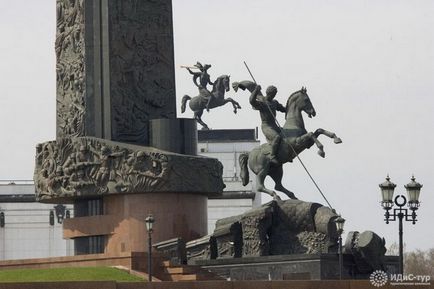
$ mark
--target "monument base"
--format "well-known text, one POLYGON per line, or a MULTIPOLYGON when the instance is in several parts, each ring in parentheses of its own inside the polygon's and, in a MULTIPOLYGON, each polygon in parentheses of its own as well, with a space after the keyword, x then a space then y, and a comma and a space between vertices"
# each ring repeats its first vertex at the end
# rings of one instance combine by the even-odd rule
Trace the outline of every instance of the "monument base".
POLYGON ((173 238, 180 237, 188 241, 207 234, 207 196, 199 194, 177 193, 160 193, 153 193, 116 195, 104 196, 100 199, 84 200, 76 204, 76 217, 64 220, 64 239, 75 239, 76 254, 102 253, 111 254, 139 251, 147 251, 148 234, 146 230, 145 219, 148 214, 152 214, 155 220, 152 238, 153 243, 173 238), (98 214, 90 216, 80 216, 81 212, 98 214))
MULTIPOLYGON (((229 259, 205 260, 198 260, 190 263, 193 265, 197 265, 227 279, 236 281, 237 280, 322 280, 339 279, 339 256, 336 254, 296 254, 294 255, 262 256, 260 257, 248 257, 229 259)), ((344 254, 343 263, 343 279, 369 279, 369 274, 363 274, 357 271, 355 262, 352 255, 344 254)), ((398 256, 386 256, 385 260, 386 270, 389 273, 398 273, 398 256)))

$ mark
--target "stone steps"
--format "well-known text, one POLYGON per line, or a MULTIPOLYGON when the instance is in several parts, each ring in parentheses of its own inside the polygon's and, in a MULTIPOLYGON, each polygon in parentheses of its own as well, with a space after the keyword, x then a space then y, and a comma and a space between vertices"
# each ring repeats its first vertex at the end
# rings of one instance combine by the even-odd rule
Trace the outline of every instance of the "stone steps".
POLYGON ((222 278, 198 266, 182 265, 177 265, 173 264, 169 261, 163 261, 161 264, 164 274, 164 280, 169 281, 195 281, 218 280, 223 280, 222 278))

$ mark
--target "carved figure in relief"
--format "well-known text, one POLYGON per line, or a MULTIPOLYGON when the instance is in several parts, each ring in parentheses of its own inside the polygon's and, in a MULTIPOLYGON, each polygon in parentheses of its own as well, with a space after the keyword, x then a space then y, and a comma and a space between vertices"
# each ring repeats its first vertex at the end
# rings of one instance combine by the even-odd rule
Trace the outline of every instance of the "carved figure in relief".
POLYGON ((67 177, 64 176, 63 168, 59 165, 56 169, 55 173, 49 176, 48 175, 48 180, 47 184, 48 190, 51 194, 55 194, 57 190, 58 191, 67 186, 67 177))
POLYGON ((70 191, 80 190, 86 187, 90 187, 94 186, 94 182, 87 177, 84 170, 76 170, 71 176, 69 180, 69 183, 70 191))
POLYGON ((48 191, 48 174, 47 170, 44 169, 40 171, 39 176, 37 180, 36 185, 39 191, 46 192, 48 191))
POLYGON ((57 63, 56 67, 57 75, 58 131, 60 136, 79 136, 83 134, 84 126, 83 122, 84 112, 84 38, 84 26, 83 1, 79 0, 64 0, 62 1, 57 1, 57 31, 55 47, 57 59, 57 63))
POLYGON ((146 126, 150 118, 174 118, 176 111, 172 101, 175 94, 174 85, 172 55, 171 17, 165 13, 171 6, 167 1, 138 1, 126 0, 117 2, 113 6, 108 20, 110 25, 111 35, 110 48, 110 74, 112 102, 112 111, 119 116, 112 119, 112 137, 117 140, 130 143, 147 143, 147 133, 146 126))
POLYGON ((109 147, 103 146, 102 145, 101 151, 99 155, 99 168, 96 173, 95 179, 97 184, 100 186, 104 186, 108 181, 113 180, 115 179, 114 174, 115 176, 115 170, 113 167, 113 159, 117 157, 121 156, 125 153, 123 152, 118 152, 112 153, 109 147))

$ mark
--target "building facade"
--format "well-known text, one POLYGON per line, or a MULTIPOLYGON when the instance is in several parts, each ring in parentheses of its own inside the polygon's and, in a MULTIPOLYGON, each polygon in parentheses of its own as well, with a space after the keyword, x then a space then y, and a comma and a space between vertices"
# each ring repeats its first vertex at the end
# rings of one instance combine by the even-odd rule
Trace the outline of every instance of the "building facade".
POLYGON ((224 129, 220 130, 202 130, 198 131, 198 154, 204 156, 218 159, 223 165, 223 179, 226 186, 221 197, 208 198, 208 233, 212 233, 215 227, 215 223, 219 219, 236 215, 241 214, 248 210, 261 205, 261 194, 255 191, 255 178, 252 178, 247 186, 243 186, 240 177, 240 166, 238 160, 241 153, 248 152, 260 145, 257 135, 257 129, 224 129))
POLYGON ((62 218, 70 217, 73 212, 71 205, 57 207, 53 204, 43 204, 35 201, 35 190, 33 181, 0 181, 0 260, 24 259, 74 255, 74 248, 72 240, 63 240, 62 218))

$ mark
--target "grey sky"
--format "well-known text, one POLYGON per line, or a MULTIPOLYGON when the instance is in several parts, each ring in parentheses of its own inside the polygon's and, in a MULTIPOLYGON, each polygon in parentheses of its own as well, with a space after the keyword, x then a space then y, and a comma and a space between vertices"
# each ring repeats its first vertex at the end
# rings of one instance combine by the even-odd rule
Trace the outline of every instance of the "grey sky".
MULTIPOLYGON (((214 65, 209 71, 212 79, 222 74, 230 74, 232 81, 250 79, 242 60, 248 61, 257 81, 264 87, 273 83, 279 90, 276 99, 284 103, 290 93, 305 85, 318 115, 312 119, 305 118, 306 127, 311 131, 320 127, 336 132, 345 142, 341 145, 335 145, 327 138, 320 138, 325 147, 326 159, 320 159, 314 147, 300 155, 334 207, 347 219, 346 230, 373 230, 384 236, 389 244, 397 240, 397 222, 386 225, 383 221, 378 184, 383 181, 388 172, 398 185, 397 192, 405 194, 403 185, 409 182, 412 172, 423 185, 419 221, 415 226, 408 223, 403 228, 408 249, 434 247, 434 233, 429 228, 434 217, 433 173, 434 163, 434 138, 431 134, 433 127, 434 93, 434 1, 294 1, 282 0, 266 1, 248 0, 228 1, 173 0, 177 91, 178 103, 184 94, 197 95, 188 73, 178 66, 194 64, 197 60, 214 65)), ((35 143, 55 139, 55 1, 12 1, 0 0, 0 60, 0 129, 2 136, 0 155, 0 179, 32 179, 35 143)), ((232 90, 229 95, 241 103, 242 109, 236 116, 229 105, 204 114, 203 118, 211 128, 251 128, 260 125, 258 114, 250 109, 246 91, 235 94, 232 90)), ((324 203, 298 162, 285 166, 284 184, 301 198, 308 201, 324 203)), ((181 117, 192 117, 190 111, 181 117)), ((283 114, 278 118, 283 124, 283 114)))

